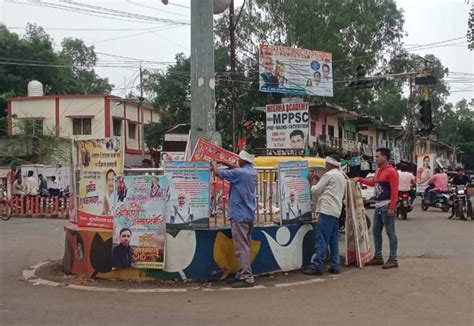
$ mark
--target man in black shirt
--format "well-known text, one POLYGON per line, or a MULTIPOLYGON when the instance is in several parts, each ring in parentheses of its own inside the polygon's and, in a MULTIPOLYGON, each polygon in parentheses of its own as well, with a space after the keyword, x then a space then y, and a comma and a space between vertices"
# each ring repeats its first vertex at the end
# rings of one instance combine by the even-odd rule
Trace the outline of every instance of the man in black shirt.
POLYGON ((120 236, 120 244, 113 248, 112 257, 112 267, 116 267, 121 268, 131 267, 133 260, 133 251, 130 245, 131 234, 132 234, 131 230, 127 228, 121 229, 119 234, 120 236))
POLYGON ((463 168, 459 168, 457 169, 458 173, 452 180, 452 185, 457 185, 455 186, 463 185, 467 186, 468 185, 470 181, 468 177, 465 175, 465 171, 463 168))

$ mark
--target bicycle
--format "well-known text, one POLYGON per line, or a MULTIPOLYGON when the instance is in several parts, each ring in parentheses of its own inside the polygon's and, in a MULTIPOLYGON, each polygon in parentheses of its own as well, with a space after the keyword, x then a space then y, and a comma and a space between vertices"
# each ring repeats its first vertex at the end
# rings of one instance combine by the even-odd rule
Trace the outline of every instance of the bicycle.
POLYGON ((12 202, 11 198, 8 198, 6 189, 1 188, 0 186, 0 196, 1 194, 0 201, 0 219, 6 221, 10 219, 11 218, 13 213, 12 202))

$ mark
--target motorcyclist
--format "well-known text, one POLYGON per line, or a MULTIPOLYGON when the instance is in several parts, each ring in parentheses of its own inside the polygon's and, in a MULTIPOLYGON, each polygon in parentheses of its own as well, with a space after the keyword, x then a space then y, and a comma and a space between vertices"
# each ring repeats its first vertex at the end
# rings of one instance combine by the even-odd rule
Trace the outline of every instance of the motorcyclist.
POLYGON ((398 190, 400 196, 400 192, 409 192, 412 199, 411 202, 413 202, 414 196, 413 197, 413 192, 411 191, 416 185, 416 181, 415 177, 412 173, 408 172, 408 169, 406 164, 401 164, 400 169, 398 172, 399 176, 399 186, 398 190))
POLYGON ((469 178, 465 175, 465 170, 462 168, 458 168, 457 170, 458 174, 452 179, 452 185, 458 186, 461 185, 467 186, 470 182, 469 178))
POLYGON ((431 186, 433 185, 433 188, 428 191, 428 203, 432 203, 434 198, 437 193, 443 192, 447 192, 448 190, 448 175, 441 170, 440 168, 436 168, 435 170, 435 174, 429 179, 427 183, 431 186))

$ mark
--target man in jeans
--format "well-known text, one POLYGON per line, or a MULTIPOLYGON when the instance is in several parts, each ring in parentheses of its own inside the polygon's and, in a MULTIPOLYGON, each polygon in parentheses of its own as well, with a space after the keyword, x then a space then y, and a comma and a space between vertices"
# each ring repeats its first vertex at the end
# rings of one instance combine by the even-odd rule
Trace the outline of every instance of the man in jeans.
POLYGON ((355 181, 366 185, 375 187, 375 207, 373 231, 375 251, 375 255, 373 259, 365 265, 383 265, 383 269, 394 268, 398 267, 397 256, 397 248, 398 242, 395 230, 395 210, 398 198, 399 177, 397 171, 388 163, 390 159, 390 150, 386 148, 377 148, 375 158, 378 168, 373 179, 355 178, 355 181), (388 261, 384 264, 382 253, 382 231, 384 226, 389 239, 390 255, 388 261))
POLYGON ((234 246, 240 269, 234 279, 230 280, 234 288, 254 287, 254 277, 251 268, 251 259, 250 255, 251 243, 251 237, 255 218, 256 200, 257 172, 253 165, 255 157, 245 151, 241 151, 239 155, 239 167, 237 168, 218 170, 215 162, 213 165, 214 173, 223 179, 229 181, 230 185, 229 206, 229 218, 231 221, 231 227, 234 246))
POLYGON ((317 184, 311 188, 312 194, 316 201, 316 212, 319 213, 319 217, 316 232, 316 256, 311 267, 302 272, 307 275, 323 275, 323 270, 328 244, 331 252, 331 268, 327 271, 333 274, 339 274, 340 262, 338 243, 339 237, 339 218, 341 214, 343 203, 343 199, 346 191, 347 181, 340 169, 340 163, 338 158, 326 157, 326 172, 317 184))

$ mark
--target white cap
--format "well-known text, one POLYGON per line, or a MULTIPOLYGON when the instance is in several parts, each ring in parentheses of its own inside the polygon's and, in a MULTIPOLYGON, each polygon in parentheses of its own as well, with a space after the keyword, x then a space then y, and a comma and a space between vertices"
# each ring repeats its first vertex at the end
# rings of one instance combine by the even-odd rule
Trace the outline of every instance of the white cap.
POLYGON ((242 150, 239 154, 239 158, 243 160, 252 164, 253 164, 254 160, 255 160, 255 156, 250 154, 244 150, 242 150))
POLYGON ((336 167, 340 168, 341 166, 340 162, 339 162, 335 159, 329 156, 327 156, 326 159, 326 163, 327 163, 336 167))

